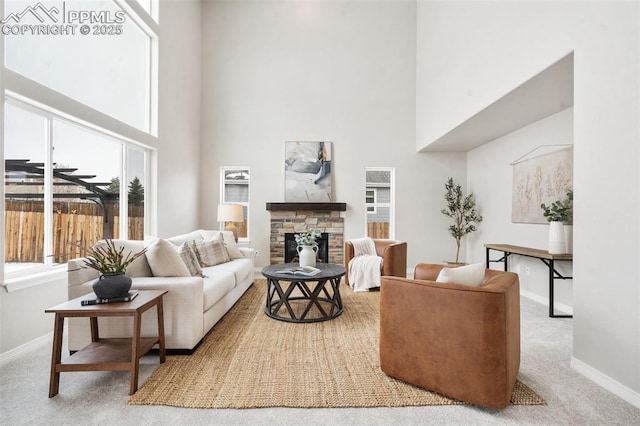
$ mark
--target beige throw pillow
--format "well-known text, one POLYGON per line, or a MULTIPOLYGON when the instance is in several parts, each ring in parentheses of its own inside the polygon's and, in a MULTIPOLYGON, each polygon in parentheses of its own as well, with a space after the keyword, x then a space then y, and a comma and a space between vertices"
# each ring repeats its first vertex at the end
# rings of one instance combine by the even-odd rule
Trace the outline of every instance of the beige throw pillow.
POLYGON ((245 258, 243 254, 240 250, 231 231, 205 230, 199 230, 204 239, 219 238, 220 234, 223 240, 228 253, 231 260, 245 258))
POLYGON ((213 239, 200 241, 193 241, 192 245, 200 263, 201 267, 208 267, 223 263, 228 262, 230 259, 221 237, 217 237, 213 239))
POLYGON ((188 242, 183 242, 178 248, 178 252, 180 255, 191 276, 203 276, 203 272, 196 255, 192 247, 188 242))
POLYGON ((230 258, 231 259, 240 259, 245 257, 239 248, 231 231, 222 231, 221 234, 222 234, 224 243, 230 258))
POLYGON ((149 265, 154 276, 167 277, 187 277, 191 276, 190 272, 179 254, 176 246, 166 240, 158 239, 151 243, 147 250, 146 255, 149 265))
POLYGON ((437 278, 435 282, 461 284, 470 286, 479 287, 482 283, 484 279, 485 268, 485 264, 480 263, 454 268, 443 268, 437 278))

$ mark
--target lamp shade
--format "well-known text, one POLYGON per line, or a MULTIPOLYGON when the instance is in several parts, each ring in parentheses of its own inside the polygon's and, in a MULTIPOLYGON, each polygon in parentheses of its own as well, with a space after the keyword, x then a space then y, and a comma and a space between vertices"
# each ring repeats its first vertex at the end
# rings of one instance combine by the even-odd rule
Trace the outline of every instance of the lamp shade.
POLYGON ((243 209, 241 205, 235 204, 224 204, 218 206, 218 213, 217 218, 218 222, 243 222, 243 209))

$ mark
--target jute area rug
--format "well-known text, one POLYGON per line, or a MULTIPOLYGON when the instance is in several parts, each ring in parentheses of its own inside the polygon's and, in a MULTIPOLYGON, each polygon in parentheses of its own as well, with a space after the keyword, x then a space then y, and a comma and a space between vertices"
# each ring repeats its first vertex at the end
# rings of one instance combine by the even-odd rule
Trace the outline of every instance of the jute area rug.
MULTIPOLYGON (((257 280, 221 321, 217 323, 196 351, 190 356, 170 356, 129 400, 128 404, 157 405, 198 408, 319 407, 380 407, 454 405, 463 403, 388 377, 380 370, 378 353, 379 331, 378 306, 379 292, 353 293, 347 285, 340 286, 345 312, 338 318, 324 322, 300 324, 288 323, 268 318, 263 311, 266 295, 266 280, 257 280)), ((518 380, 510 404, 527 405, 545 404, 544 400, 518 380)))

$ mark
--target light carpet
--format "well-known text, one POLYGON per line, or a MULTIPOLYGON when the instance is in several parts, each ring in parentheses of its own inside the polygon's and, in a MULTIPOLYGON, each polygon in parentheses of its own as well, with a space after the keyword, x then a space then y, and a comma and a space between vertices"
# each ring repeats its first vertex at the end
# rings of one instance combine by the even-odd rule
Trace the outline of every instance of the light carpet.
MULTIPOLYGON (((379 292, 353 293, 348 286, 340 285, 344 311, 340 317, 324 322, 300 324, 287 323, 269 318, 263 312, 266 295, 265 280, 258 280, 212 330, 193 354, 188 356, 168 356, 141 388, 129 399, 128 404, 145 405, 162 405, 193 408, 239 408, 284 407, 316 408, 329 407, 391 407, 465 404, 460 402, 388 377, 380 370, 378 350, 379 334, 379 292)), ((515 405, 542 405, 546 402, 527 386, 517 381, 511 401, 515 405)))

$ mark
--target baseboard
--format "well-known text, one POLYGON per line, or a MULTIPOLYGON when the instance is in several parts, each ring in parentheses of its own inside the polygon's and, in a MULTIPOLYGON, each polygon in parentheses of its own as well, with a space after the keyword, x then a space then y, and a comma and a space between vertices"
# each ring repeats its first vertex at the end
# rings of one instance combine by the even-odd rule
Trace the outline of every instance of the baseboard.
POLYGON ((53 338, 53 334, 54 333, 50 332, 46 334, 22 345, 1 354, 0 355, 0 366, 3 366, 7 363, 11 361, 40 346, 47 344, 47 342, 50 346, 53 338))
MULTIPOLYGON (((548 307, 549 299, 545 297, 539 295, 525 290, 520 289, 520 295, 528 299, 544 305, 548 307)), ((555 311, 560 311, 567 314, 573 315, 573 307, 562 303, 554 302, 555 311)))
POLYGON ((570 367, 575 371, 622 399, 640 409, 640 393, 635 391, 620 383, 608 376, 572 356, 570 363, 570 367))

